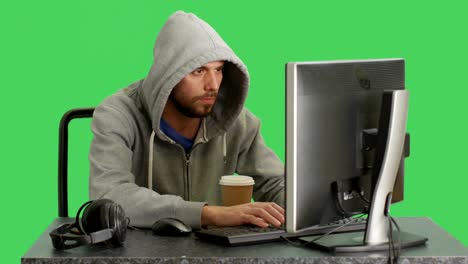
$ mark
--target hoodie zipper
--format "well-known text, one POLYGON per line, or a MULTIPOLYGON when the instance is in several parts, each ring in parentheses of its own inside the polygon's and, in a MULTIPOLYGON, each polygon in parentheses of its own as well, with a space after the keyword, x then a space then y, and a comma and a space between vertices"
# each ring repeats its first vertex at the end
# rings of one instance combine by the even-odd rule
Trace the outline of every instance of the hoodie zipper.
POLYGON ((186 183, 184 187, 184 200, 189 201, 190 201, 191 196, 190 179, 190 166, 191 162, 190 160, 191 156, 191 152, 199 145, 203 143, 202 142, 196 143, 198 144, 194 144, 190 152, 186 153, 184 148, 182 146, 171 139, 169 139, 171 144, 176 145, 181 149, 184 155, 185 163, 185 183, 186 183))
POLYGON ((190 176, 191 154, 196 147, 203 143, 198 143, 194 145, 189 153, 185 153, 185 150, 182 148, 185 154, 185 169, 186 171, 185 176, 186 186, 185 193, 186 197, 185 199, 186 201, 190 201, 191 199, 191 191, 190 176))
POLYGON ((190 158, 191 154, 190 153, 186 153, 188 154, 185 154, 185 158, 186 158, 185 162, 186 166, 186 174, 185 172, 186 178, 186 190, 185 192, 186 198, 185 200, 189 201, 191 196, 190 191, 190 158))
POLYGON ((191 156, 191 152, 199 145, 204 143, 206 142, 199 142, 193 145, 192 148, 189 153, 186 153, 186 152, 183 146, 175 142, 175 141, 168 137, 170 144, 178 146, 182 151, 184 155, 185 163, 185 183, 186 183, 184 187, 184 200, 189 201, 190 201, 191 197, 191 193, 190 174, 190 166, 191 162, 190 160, 191 156))
POLYGON ((190 159, 191 153, 186 153, 184 148, 182 146, 171 139, 169 139, 171 144, 176 146, 180 148, 184 156, 185 166, 185 172, 184 179, 185 183, 184 188, 184 195, 183 199, 187 201, 191 200, 190 199, 190 176, 189 178, 190 170, 190 159))

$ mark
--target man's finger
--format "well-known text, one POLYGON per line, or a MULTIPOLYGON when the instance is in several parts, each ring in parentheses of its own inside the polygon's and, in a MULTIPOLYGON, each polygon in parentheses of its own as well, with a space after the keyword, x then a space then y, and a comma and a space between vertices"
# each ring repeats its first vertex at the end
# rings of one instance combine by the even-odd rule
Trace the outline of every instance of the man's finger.
POLYGON ((249 214, 247 215, 246 216, 246 222, 250 224, 251 224, 264 228, 268 227, 269 225, 265 220, 261 218, 254 215, 249 214))
POLYGON ((275 207, 274 204, 271 204, 266 207, 266 208, 268 212, 280 222, 280 224, 284 224, 284 214, 275 207))
POLYGON ((261 206, 265 206, 269 205, 272 206, 278 211, 282 214, 286 213, 285 212, 284 208, 283 208, 277 204, 273 202, 256 202, 252 204, 256 204, 261 206))
POLYGON ((252 207, 254 208, 250 208, 251 214, 252 214, 263 219, 266 222, 278 227, 281 225, 281 222, 273 216, 266 210, 264 208, 258 207, 252 207))
POLYGON ((283 208, 277 204, 275 203, 271 203, 274 208, 275 206, 276 211, 277 209, 283 216, 285 213, 285 212, 284 208, 283 208))
POLYGON ((283 209, 278 205, 274 203, 255 203, 253 204, 257 207, 259 207, 264 209, 277 220, 280 222, 280 226, 282 224, 284 224, 284 209, 283 209))

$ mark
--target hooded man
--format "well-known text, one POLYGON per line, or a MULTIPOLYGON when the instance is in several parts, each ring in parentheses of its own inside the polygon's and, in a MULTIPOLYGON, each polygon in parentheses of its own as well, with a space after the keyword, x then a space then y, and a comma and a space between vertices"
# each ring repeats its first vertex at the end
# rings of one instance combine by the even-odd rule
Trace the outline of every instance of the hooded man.
POLYGON ((102 102, 94 111, 92 129, 94 136, 90 150, 90 199, 108 198, 121 205, 135 226, 150 227, 157 220, 170 217, 178 219, 195 229, 205 225, 230 226, 245 224, 253 224, 263 227, 270 225, 279 226, 284 222, 284 168, 280 160, 265 144, 260 134, 260 121, 243 106, 249 85, 249 76, 246 67, 211 26, 194 15, 178 11, 171 16, 160 31, 154 49, 154 62, 147 77, 130 85, 102 102), (221 176, 235 173, 252 176, 255 181, 253 197, 257 202, 228 207, 218 206, 221 202, 220 188, 218 183, 221 176))

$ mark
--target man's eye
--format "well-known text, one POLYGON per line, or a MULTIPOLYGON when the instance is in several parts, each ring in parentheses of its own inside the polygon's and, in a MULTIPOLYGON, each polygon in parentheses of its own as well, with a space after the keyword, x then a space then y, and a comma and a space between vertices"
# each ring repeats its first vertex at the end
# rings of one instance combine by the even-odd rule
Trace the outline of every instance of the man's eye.
POLYGON ((193 73, 198 75, 203 73, 203 69, 197 69, 193 71, 193 73))

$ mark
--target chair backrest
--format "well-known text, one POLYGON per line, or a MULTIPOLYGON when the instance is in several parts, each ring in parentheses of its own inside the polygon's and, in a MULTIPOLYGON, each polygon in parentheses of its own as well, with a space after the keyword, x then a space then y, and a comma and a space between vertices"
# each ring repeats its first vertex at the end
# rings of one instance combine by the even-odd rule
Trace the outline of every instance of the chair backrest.
POLYGON ((68 126, 71 120, 78 118, 88 118, 92 117, 95 108, 77 108, 68 111, 62 116, 59 127, 59 139, 58 170, 58 205, 59 217, 68 217, 68 126))

